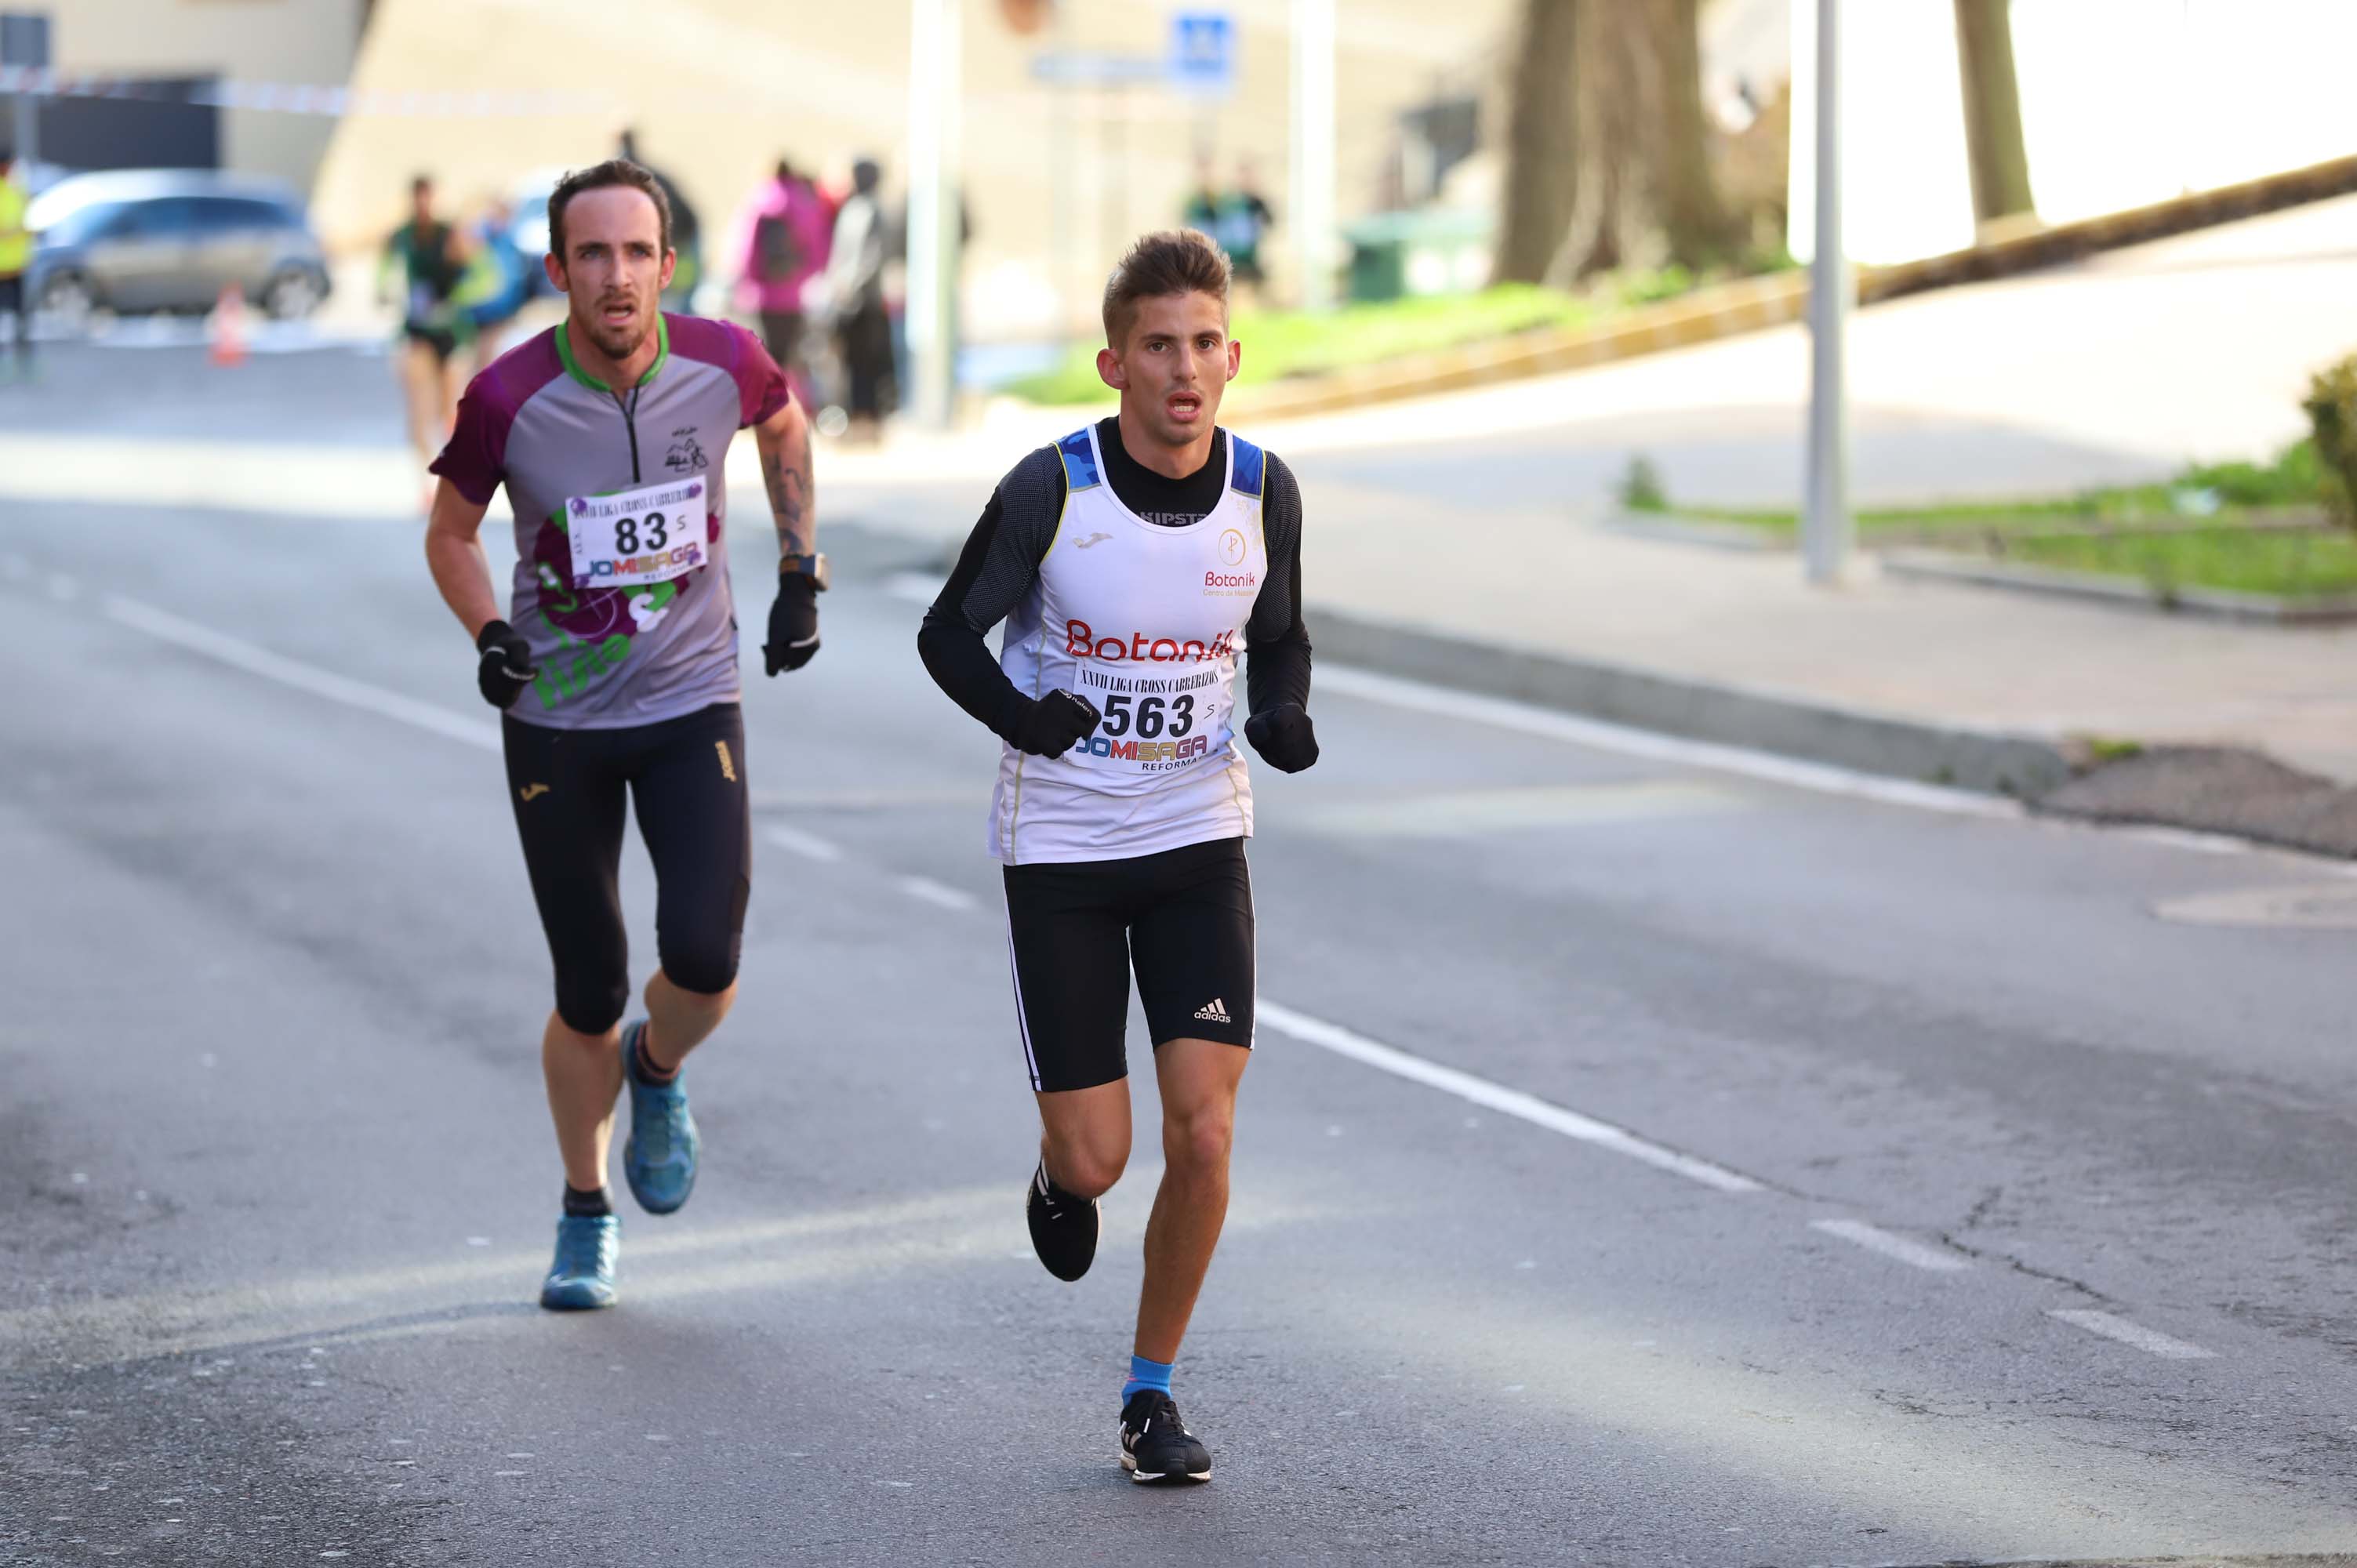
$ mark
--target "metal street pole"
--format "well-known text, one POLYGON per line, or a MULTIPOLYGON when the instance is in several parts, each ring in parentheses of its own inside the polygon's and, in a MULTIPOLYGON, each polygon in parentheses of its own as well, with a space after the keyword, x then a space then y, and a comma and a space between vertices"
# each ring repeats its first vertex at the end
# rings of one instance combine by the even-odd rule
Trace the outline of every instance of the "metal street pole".
POLYGON ((905 320, 912 383, 909 403, 913 419, 928 428, 947 428, 953 415, 956 300, 960 236, 959 168, 961 44, 959 0, 912 0, 905 320))
MULTIPOLYGON (((51 66, 50 16, 46 10, 0 13, 0 65, 46 70, 51 66)), ((12 152, 27 166, 22 178, 30 178, 31 166, 39 160, 38 126, 39 96, 28 86, 13 95, 12 152)))
POLYGON ((1336 220, 1336 0, 1293 0, 1291 55, 1292 59, 1291 215, 1303 309, 1314 312, 1329 311, 1334 306, 1331 240, 1336 220))
POLYGON ((1809 420, 1807 499, 1802 545, 1807 582, 1820 586, 1837 584, 1845 573, 1854 543, 1854 528, 1847 499, 1847 429, 1843 340, 1853 292, 1851 271, 1843 247, 1839 154, 1836 16, 1841 0, 1816 0, 1814 237, 1809 313, 1812 346, 1812 397, 1809 420))
MULTIPOLYGON (((1073 163, 1076 152, 1071 102, 1075 83, 1060 70, 1050 82, 1049 141, 1043 157, 1049 170, 1051 219, 1049 274, 1056 309, 1055 338, 1060 349, 1071 342, 1075 317, 1073 271, 1071 262, 1074 224, 1073 163)), ((1071 15, 1076 0, 1054 0, 1052 17, 1052 53, 1060 63, 1071 59, 1071 15)))

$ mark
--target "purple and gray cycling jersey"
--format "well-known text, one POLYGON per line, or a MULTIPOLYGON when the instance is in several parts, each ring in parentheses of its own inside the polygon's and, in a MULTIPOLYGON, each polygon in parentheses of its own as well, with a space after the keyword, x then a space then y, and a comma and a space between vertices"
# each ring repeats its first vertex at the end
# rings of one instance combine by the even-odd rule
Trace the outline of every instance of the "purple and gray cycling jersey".
POLYGON ((736 627, 726 547, 725 457, 735 431, 770 419, 790 398, 783 374, 758 340, 740 327, 697 317, 662 315, 657 360, 635 386, 617 393, 576 364, 561 324, 507 352, 474 379, 462 400, 454 434, 430 468, 476 504, 487 504, 503 482, 515 517, 518 559, 508 618, 528 640, 542 673, 511 712, 521 721, 559 728, 617 728, 672 719, 740 696, 736 627), (576 500, 691 478, 703 479, 705 563, 677 577, 630 586, 587 586, 577 584, 566 509, 576 500))

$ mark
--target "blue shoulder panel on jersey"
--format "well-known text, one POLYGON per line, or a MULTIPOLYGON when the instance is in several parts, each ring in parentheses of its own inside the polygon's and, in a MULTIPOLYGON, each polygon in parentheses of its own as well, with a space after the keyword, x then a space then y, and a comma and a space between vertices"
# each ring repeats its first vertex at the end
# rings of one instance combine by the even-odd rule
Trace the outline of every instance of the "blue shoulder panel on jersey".
POLYGON ((1265 471, 1265 453, 1258 446, 1230 433, 1232 453, 1232 488, 1239 492, 1258 499, 1262 497, 1265 471))
POLYGON ((1058 445, 1063 461, 1069 491, 1075 492, 1092 488, 1101 482, 1091 444, 1091 431, 1084 428, 1061 439, 1058 445))

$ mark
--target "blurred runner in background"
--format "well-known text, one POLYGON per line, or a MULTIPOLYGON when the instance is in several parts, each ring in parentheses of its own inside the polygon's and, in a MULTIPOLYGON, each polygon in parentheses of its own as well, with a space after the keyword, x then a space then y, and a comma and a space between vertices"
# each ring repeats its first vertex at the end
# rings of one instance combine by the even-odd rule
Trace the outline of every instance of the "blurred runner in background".
POLYGON ((474 328, 475 364, 478 371, 497 358, 505 328, 520 312, 529 296, 528 263, 515 241, 515 208, 502 196, 490 197, 472 231, 473 254, 454 299, 467 313, 474 328))
POLYGON ((805 294, 826 268, 832 243, 832 222, 825 204, 810 181, 781 155, 770 179, 755 189, 737 219, 734 252, 738 262, 737 306, 758 316, 765 348, 786 371, 795 394, 807 407, 816 407, 805 340, 809 324, 805 294))
MULTIPOLYGON (((434 212, 435 188, 430 177, 421 174, 412 179, 412 218, 389 236, 380 272, 380 297, 398 300, 402 310, 401 340, 395 369, 404 392, 409 437, 422 465, 430 465, 454 424, 461 390, 471 362, 458 354, 461 347, 472 341, 475 323, 455 298, 471 254, 471 243, 434 212)), ((434 486, 428 480, 425 504, 430 509, 434 486)))

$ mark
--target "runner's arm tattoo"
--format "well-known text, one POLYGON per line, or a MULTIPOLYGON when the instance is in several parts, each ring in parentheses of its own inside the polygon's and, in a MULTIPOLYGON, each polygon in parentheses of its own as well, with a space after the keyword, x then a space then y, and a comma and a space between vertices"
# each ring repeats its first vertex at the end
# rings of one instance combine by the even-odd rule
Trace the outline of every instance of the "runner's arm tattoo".
POLYGON ((769 421, 757 427, 757 442, 767 491, 783 554, 807 554, 815 553, 814 490, 808 424, 798 403, 789 402, 769 421))

